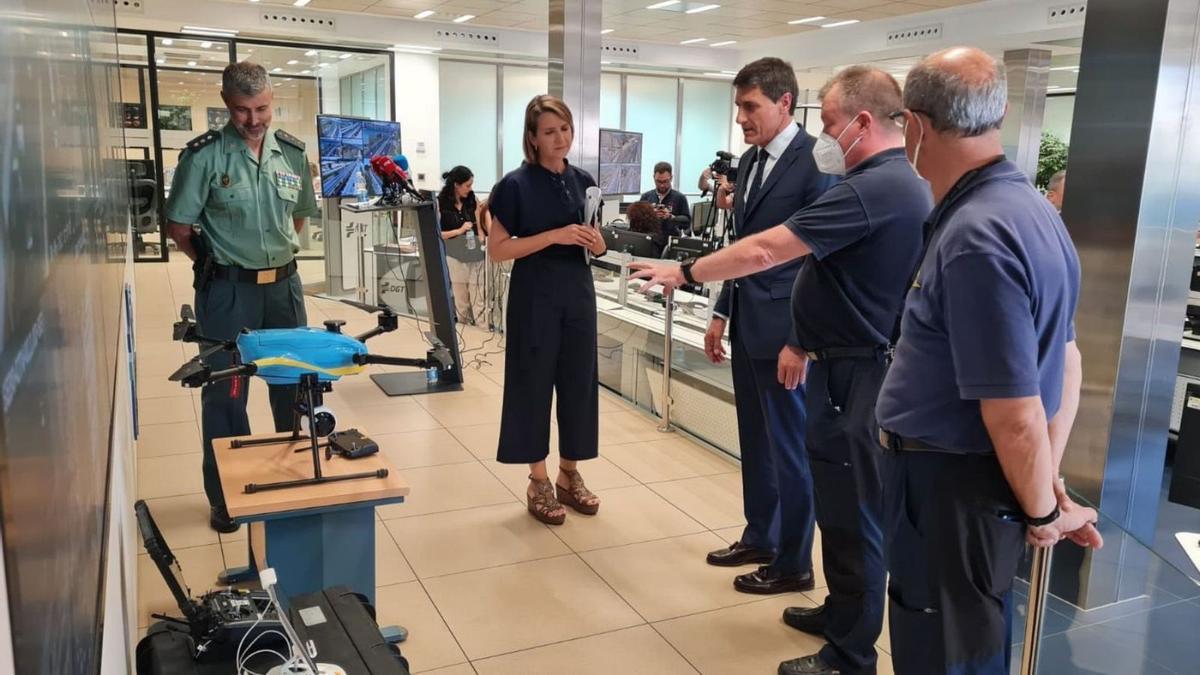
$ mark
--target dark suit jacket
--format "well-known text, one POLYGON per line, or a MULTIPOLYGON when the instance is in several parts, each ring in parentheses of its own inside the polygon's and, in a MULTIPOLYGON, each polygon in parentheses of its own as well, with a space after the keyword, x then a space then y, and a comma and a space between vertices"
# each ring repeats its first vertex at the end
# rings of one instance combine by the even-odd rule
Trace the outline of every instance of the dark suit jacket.
MULTIPOLYGON (((739 239, 771 228, 784 222, 793 214, 809 205, 836 181, 836 177, 819 172, 812 155, 815 140, 802 128, 772 168, 751 204, 745 204, 745 192, 754 173, 753 163, 758 147, 753 147, 740 158, 737 190, 734 197, 735 232, 739 239)), ((718 314, 728 317, 731 339, 739 339, 751 358, 775 359, 785 344, 798 344, 792 330, 790 299, 793 284, 804 259, 802 258, 761 272, 725 283, 714 310, 718 314)))

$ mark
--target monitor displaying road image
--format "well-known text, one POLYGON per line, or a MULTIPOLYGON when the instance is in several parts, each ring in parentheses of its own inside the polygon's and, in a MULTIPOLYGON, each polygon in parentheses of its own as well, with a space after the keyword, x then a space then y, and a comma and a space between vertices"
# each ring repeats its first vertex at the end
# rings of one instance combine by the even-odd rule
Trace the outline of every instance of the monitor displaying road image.
POLYGON ((327 198, 340 197, 353 197, 355 193, 355 172, 361 168, 366 182, 368 194, 379 195, 383 186, 367 164, 370 158, 379 155, 394 156, 401 152, 400 123, 331 115, 318 115, 318 149, 320 157, 320 165, 322 196, 327 198))
POLYGON ((640 194, 642 147, 642 133, 608 129, 600 129, 599 175, 598 183, 604 195, 640 194))

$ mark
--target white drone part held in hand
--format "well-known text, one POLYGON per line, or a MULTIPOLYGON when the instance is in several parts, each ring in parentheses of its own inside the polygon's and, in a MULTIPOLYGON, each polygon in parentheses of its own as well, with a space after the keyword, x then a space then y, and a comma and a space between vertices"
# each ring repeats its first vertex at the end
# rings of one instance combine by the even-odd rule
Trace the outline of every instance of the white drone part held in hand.
MULTIPOLYGON (((596 229, 602 203, 602 194, 600 188, 596 186, 592 186, 586 189, 586 203, 582 225, 596 229)), ((589 250, 584 249, 585 262, 590 262, 592 256, 589 250)))

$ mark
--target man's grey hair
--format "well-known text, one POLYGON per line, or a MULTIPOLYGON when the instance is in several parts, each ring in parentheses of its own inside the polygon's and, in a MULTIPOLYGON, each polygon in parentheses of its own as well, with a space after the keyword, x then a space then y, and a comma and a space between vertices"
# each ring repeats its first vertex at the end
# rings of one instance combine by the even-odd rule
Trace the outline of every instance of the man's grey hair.
POLYGON ((1061 189, 1066 177, 1066 170, 1064 169, 1053 174, 1049 179, 1047 185, 1048 191, 1057 191, 1061 189))
POLYGON ((222 77, 222 91, 227 95, 245 96, 250 97, 271 90, 272 86, 266 70, 263 66, 249 61, 243 61, 225 66, 222 77))
POLYGON ((906 79, 904 91, 904 104, 909 110, 927 115, 936 131, 954 133, 963 137, 973 137, 1001 127, 1007 104, 1007 82, 1004 68, 989 56, 990 68, 972 73, 952 72, 938 67, 936 58, 945 52, 939 52, 921 61, 911 70, 906 79))

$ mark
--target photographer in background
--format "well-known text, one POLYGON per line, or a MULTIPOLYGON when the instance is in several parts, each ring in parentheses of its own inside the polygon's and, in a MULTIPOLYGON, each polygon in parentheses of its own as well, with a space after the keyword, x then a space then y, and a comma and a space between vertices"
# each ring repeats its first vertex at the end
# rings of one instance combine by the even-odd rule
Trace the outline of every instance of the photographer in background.
POLYGON ((678 236, 682 233, 690 233, 691 229, 690 207, 685 196, 672 188, 673 171, 670 163, 663 161, 656 164, 654 168, 655 189, 641 195, 640 201, 653 204, 657 216, 662 222, 662 232, 668 236, 678 236))
MULTIPOLYGON (((747 525, 738 541, 707 556, 708 563, 722 567, 761 563, 757 571, 735 577, 735 589, 746 593, 772 594, 813 589, 812 558, 814 527, 812 480, 805 445, 805 398, 803 386, 788 390, 780 373, 794 375, 804 364, 780 359, 785 344, 797 345, 790 314, 791 291, 802 262, 798 260, 725 283, 705 338, 705 354, 716 364, 726 359, 722 339, 727 322, 731 322, 732 368, 742 465, 744 511, 747 525)), ((736 237, 741 238, 771 228, 812 203, 834 183, 834 177, 819 172, 813 156, 814 140, 793 118, 799 87, 791 65, 777 58, 764 58, 744 66, 733 81, 738 122, 751 149, 739 160, 739 186, 731 193, 727 182, 718 190, 717 206, 734 208, 736 237)))

